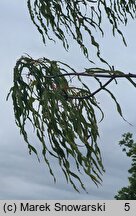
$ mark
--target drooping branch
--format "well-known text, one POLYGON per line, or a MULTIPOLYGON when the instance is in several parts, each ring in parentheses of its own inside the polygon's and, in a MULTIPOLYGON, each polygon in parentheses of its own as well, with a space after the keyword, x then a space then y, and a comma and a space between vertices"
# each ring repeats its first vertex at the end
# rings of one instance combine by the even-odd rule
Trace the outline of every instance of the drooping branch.
MULTIPOLYGON (((69 81, 77 77, 77 78, 82 77, 91 77, 97 79, 97 80, 100 85, 100 87, 93 92, 89 93, 88 91, 89 94, 82 96, 73 95, 69 95, 68 92, 70 89, 74 89, 74 87, 71 88, 69 85, 59 88, 64 91, 63 92, 67 99, 89 99, 87 98, 92 97, 96 94, 102 90, 107 86, 114 80, 116 81, 116 80, 120 78, 124 78, 128 79, 136 88, 136 85, 132 78, 136 78, 136 74, 129 73, 127 74, 122 72, 118 70, 115 70, 114 67, 110 67, 110 70, 109 70, 102 68, 93 68, 85 69, 85 71, 83 72, 78 72, 76 71, 68 65, 59 61, 50 61, 50 63, 55 65, 56 64, 64 66, 66 69, 60 67, 59 69, 62 70, 62 73, 56 74, 53 72, 49 75, 46 73, 44 73, 44 78, 48 80, 48 79, 53 80, 60 78, 60 79, 64 77, 69 77, 69 81), (99 79, 99 78, 104 79, 109 79, 106 83, 102 84, 99 79)), ((42 58, 35 60, 30 58, 29 61, 29 64, 31 64, 37 68, 38 70, 39 65, 41 65, 41 69, 45 70, 45 62, 50 60, 49 59, 43 58, 42 58)), ((26 74, 27 77, 31 77, 31 73, 30 70, 28 74, 26 74)), ((59 87, 55 84, 54 85, 54 91, 56 85, 56 91, 59 87)), ((82 90, 80 87, 80 89, 75 87, 75 90, 82 90)), ((27 57, 23 58, 28 61, 27 57)))
POLYGON ((99 42, 96 40, 95 33, 100 32, 102 36, 104 36, 104 32, 102 28, 103 17, 107 19, 112 29, 113 36, 115 36, 116 31, 121 36, 126 46, 126 42, 120 28, 120 24, 127 25, 128 17, 134 19, 135 19, 136 15, 136 1, 132 0, 127 1, 109 0, 111 1, 99 0, 94 1, 86 0, 81 1, 77 0, 70 1, 72 0, 65 0, 61 1, 55 0, 50 1, 48 0, 27 0, 28 9, 32 21, 42 36, 43 42, 46 43, 46 38, 53 41, 56 41, 56 38, 60 40, 65 48, 65 50, 69 48, 68 34, 72 37, 80 47, 86 57, 89 58, 88 46, 85 42, 88 37, 91 45, 96 48, 96 53, 99 59, 103 62, 108 63, 101 57, 100 50, 99 42))
POLYGON ((48 157, 49 154, 57 159, 67 180, 72 184, 74 188, 78 191, 78 189, 73 179, 77 180, 85 191, 85 187, 80 178, 80 172, 82 172, 89 176, 95 184, 100 184, 102 180, 101 175, 104 171, 101 154, 98 144, 99 135, 97 117, 95 113, 95 109, 99 109, 101 116, 101 121, 104 117, 104 114, 96 98, 97 93, 104 89, 109 94, 116 104, 117 110, 123 118, 121 108, 115 97, 106 87, 114 80, 121 78, 127 78, 136 88, 136 85, 132 78, 136 78, 135 74, 124 74, 123 72, 112 70, 107 70, 100 68, 94 68, 86 69, 85 72, 78 73, 68 65, 64 63, 50 60, 46 58, 43 58, 35 60, 28 56, 22 56, 17 62, 14 71, 14 84, 10 91, 12 98, 16 123, 28 146, 30 153, 33 152, 38 156, 38 150, 29 142, 28 133, 26 129, 27 122, 30 122, 35 130, 35 133, 42 145, 42 153, 45 161, 49 168, 51 175, 55 178, 48 157), (90 87, 81 78, 87 76, 95 79, 98 85, 96 91, 91 91, 90 87), (76 169, 73 171, 70 161, 72 157, 75 162, 76 169), (101 79, 103 78, 108 79, 104 84, 101 79), (82 142, 82 149, 80 146, 82 142))

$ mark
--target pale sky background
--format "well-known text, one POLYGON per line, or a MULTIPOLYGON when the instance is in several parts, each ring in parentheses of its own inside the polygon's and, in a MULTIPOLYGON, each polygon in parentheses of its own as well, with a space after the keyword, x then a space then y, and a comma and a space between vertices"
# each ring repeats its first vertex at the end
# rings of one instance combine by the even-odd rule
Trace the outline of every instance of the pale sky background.
MULTIPOLYGON (((55 185, 44 163, 38 163, 36 156, 30 156, 28 152, 27 146, 19 133, 19 130, 15 124, 11 98, 7 103, 6 98, 8 91, 13 84, 13 68, 18 58, 25 53, 27 53, 35 58, 45 57, 57 60, 61 60, 82 71, 84 67, 92 67, 86 59, 82 55, 79 48, 71 40, 71 48, 69 52, 66 52, 59 43, 55 44, 48 42, 46 48, 42 42, 41 37, 32 23, 29 17, 25 0, 17 1, 5 0, 0 2, 0 65, 1 75, 0 84, 1 88, 0 95, 1 102, 0 117, 0 199, 87 199, 112 199, 119 189, 128 185, 128 170, 130 166, 130 161, 122 151, 118 144, 122 134, 129 131, 135 134, 136 128, 136 89, 124 80, 120 80, 116 86, 114 83, 109 86, 115 93, 123 109, 124 115, 129 122, 133 124, 133 127, 123 121, 117 112, 114 104, 107 94, 103 92, 99 93, 98 98, 102 105, 106 117, 100 125, 100 138, 99 145, 101 149, 106 172, 103 176, 103 181, 102 186, 97 187, 84 176, 84 181, 87 187, 89 193, 87 194, 81 190, 81 193, 75 192, 73 188, 67 184, 58 165, 55 162, 53 165, 57 175, 57 182, 55 185)), ((114 38, 110 35, 110 28, 105 22, 104 26, 106 33, 105 38, 101 40, 101 48, 103 56, 116 68, 126 72, 136 73, 135 56, 136 58, 135 49, 136 47, 135 42, 136 34, 135 21, 131 21, 125 30, 123 31, 128 43, 127 49, 123 44, 120 37, 114 38)))

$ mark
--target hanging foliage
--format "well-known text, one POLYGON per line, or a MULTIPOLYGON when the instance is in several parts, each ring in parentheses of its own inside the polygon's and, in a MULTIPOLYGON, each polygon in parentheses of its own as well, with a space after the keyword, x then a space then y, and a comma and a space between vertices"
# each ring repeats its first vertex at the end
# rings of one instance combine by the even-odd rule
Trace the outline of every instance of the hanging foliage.
MULTIPOLYGON (((101 183, 101 175, 104 170, 100 150, 98 144, 98 138, 99 136, 97 118, 95 113, 95 109, 99 110, 101 114, 101 120, 103 119, 104 115, 95 97, 95 96, 99 91, 104 90, 110 94, 111 97, 115 102, 119 113, 123 118, 121 108, 114 95, 105 87, 117 77, 122 77, 126 75, 119 71, 106 70, 98 68, 91 68, 82 73, 78 73, 69 66, 61 62, 52 61, 46 58, 42 58, 37 60, 32 59, 30 56, 23 56, 18 60, 14 69, 14 84, 10 91, 12 95, 16 125, 20 128, 20 132, 23 136, 28 146, 30 153, 33 152, 38 156, 38 151, 30 142, 26 126, 28 121, 31 123, 39 140, 42 145, 42 154, 49 168, 51 175, 55 178, 52 168, 51 168, 48 156, 51 155, 57 159, 68 182, 70 182, 76 190, 78 190, 73 180, 73 178, 79 181, 83 189, 86 189, 80 178, 80 172, 89 176, 95 184, 101 183), (98 82, 99 86, 93 93, 81 78, 83 76, 93 77, 98 82), (74 159, 77 170, 72 171, 71 164, 71 158, 74 159), (99 78, 108 78, 108 81, 103 84, 99 78)), ((128 75, 125 77, 135 85, 128 75)))
POLYGON ((45 0, 27 0, 28 7, 31 19, 38 30, 42 36, 44 44, 46 41, 46 36, 50 40, 56 41, 55 37, 62 41, 64 47, 67 49, 69 48, 69 43, 66 36, 70 35, 78 43, 84 54, 89 59, 88 52, 88 45, 85 43, 87 35, 90 39, 90 43, 95 47, 97 51, 97 55, 100 60, 106 63, 106 61, 100 57, 100 52, 99 43, 96 38, 96 32, 100 32, 103 37, 104 33, 102 26, 102 22, 106 17, 112 27, 112 30, 114 37, 116 32, 120 34, 126 46, 125 39, 119 27, 120 23, 126 25, 128 21, 128 17, 135 18, 136 14, 136 1, 132 0, 127 1, 125 0, 97 0, 93 1, 89 0, 51 0, 53 1, 45 0), (55 36, 54 38, 53 33, 55 36))
POLYGON ((98 144, 99 133, 98 128, 98 120, 95 112, 98 109, 101 115, 101 121, 105 116, 100 106, 97 102, 96 96, 99 91, 104 90, 114 101, 119 114, 123 118, 121 107, 113 94, 107 87, 113 80, 117 83, 117 78, 124 77, 127 79, 136 87, 135 82, 131 79, 136 77, 132 74, 125 74, 116 70, 112 67, 101 57, 99 44, 95 37, 97 32, 101 32, 102 36, 105 34, 102 28, 102 20, 106 17, 112 27, 114 37, 116 32, 120 34, 126 46, 125 39, 119 27, 120 23, 126 25, 128 21, 128 16, 135 18, 136 12, 136 1, 131 0, 127 1, 123 0, 98 0, 94 1, 88 0, 32 0, 27 0, 27 4, 31 19, 42 36, 43 42, 46 43, 46 39, 56 41, 56 38, 60 40, 67 51, 69 46, 68 36, 72 36, 73 40, 77 42, 84 54, 91 62, 88 51, 91 47, 85 44, 86 38, 90 38, 90 44, 96 48, 97 57, 104 63, 108 64, 108 70, 101 68, 94 68, 86 69, 83 73, 78 73, 68 65, 64 63, 43 58, 35 60, 29 56, 22 56, 17 62, 14 69, 14 83, 8 96, 12 95, 15 119, 17 125, 20 129, 20 132, 23 136, 25 141, 28 145, 29 151, 35 153, 39 159, 39 150, 35 146, 31 144, 27 126, 28 121, 32 126, 37 137, 42 145, 42 154, 51 174, 55 178, 54 173, 50 161, 53 156, 57 160, 65 176, 67 181, 73 185, 74 189, 78 191, 76 180, 80 183, 81 187, 86 190, 81 178, 81 173, 88 175, 97 186, 102 181, 101 176, 104 171, 101 154, 98 144), (97 84, 96 90, 93 92, 81 77, 94 77, 97 84), (103 78, 109 79, 104 83, 101 79, 103 78), (73 161, 77 169, 72 167, 73 161))
POLYGON ((71 156, 74 160, 78 171, 82 168, 85 173, 96 183, 100 183, 101 179, 100 175, 103 169, 100 151, 97 143, 97 139, 99 135, 98 131, 97 122, 95 115, 94 107, 100 109, 94 97, 89 97, 88 99, 82 100, 79 98, 85 97, 91 94, 89 88, 84 84, 79 76, 76 77, 81 85, 81 87, 76 87, 72 86, 73 77, 67 74, 66 68, 71 72, 75 74, 75 71, 67 65, 59 62, 51 61, 46 58, 35 60, 29 57, 23 57, 18 60, 14 70, 14 85, 11 90, 14 108, 15 119, 20 131, 28 145, 30 152, 34 152, 38 156, 37 149, 29 143, 28 134, 25 127, 27 121, 31 122, 37 136, 42 144, 42 153, 52 175, 54 176, 53 172, 46 154, 48 153, 53 156, 58 160, 67 180, 71 182, 71 183, 77 191, 77 189, 72 179, 74 177, 80 182, 82 187, 85 189, 78 175, 75 171, 72 171, 70 162, 71 156), (50 144, 44 140, 48 137, 50 144), (68 75, 67 78, 63 74, 68 75))

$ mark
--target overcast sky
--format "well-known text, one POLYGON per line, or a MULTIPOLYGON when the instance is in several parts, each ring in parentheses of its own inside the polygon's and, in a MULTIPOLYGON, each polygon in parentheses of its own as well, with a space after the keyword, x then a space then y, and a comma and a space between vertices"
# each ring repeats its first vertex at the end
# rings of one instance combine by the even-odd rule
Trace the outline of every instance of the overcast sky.
MULTIPOLYGON (((103 184, 98 188, 84 176, 84 181, 87 187, 89 193, 87 194, 81 190, 80 194, 74 191, 72 187, 66 183, 59 167, 55 162, 53 165, 57 175, 57 182, 55 185, 44 163, 38 163, 36 156, 29 156, 27 146, 20 135, 17 127, 15 124, 12 103, 11 99, 6 103, 6 96, 10 87, 12 86, 13 68, 18 58, 25 53, 27 53, 35 58, 45 57, 57 60, 61 60, 77 68, 77 70, 83 70, 84 67, 91 67, 76 45, 71 43, 70 51, 66 52, 59 43, 55 45, 48 41, 46 48, 42 43, 41 37, 32 23, 29 17, 25 0, 17 1, 4 0, 0 2, 0 65, 1 75, 0 84, 1 88, 0 95, 1 102, 0 117, 0 199, 112 199, 119 189, 128 184, 128 170, 130 166, 130 161, 122 151, 118 144, 122 134, 128 131, 135 133, 136 129, 136 90, 126 80, 120 80, 118 85, 112 84, 110 86, 122 106, 125 118, 134 125, 132 126, 123 121, 117 113, 114 104, 107 94, 103 92, 99 93, 98 98, 102 105, 106 117, 100 125, 100 138, 99 145, 101 149, 106 172, 103 176, 103 184)), ((123 44, 120 37, 114 38, 110 35, 110 28, 105 23, 106 36, 101 41, 101 47, 102 53, 107 60, 117 68, 125 72, 135 73, 135 43, 133 43, 136 37, 135 23, 133 20, 124 31, 128 44, 127 49, 123 44)))

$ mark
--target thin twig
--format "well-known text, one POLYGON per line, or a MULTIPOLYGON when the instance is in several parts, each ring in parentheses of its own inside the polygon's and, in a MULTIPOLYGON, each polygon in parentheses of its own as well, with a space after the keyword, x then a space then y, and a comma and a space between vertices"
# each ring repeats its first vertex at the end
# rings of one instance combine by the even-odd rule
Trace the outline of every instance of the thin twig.
POLYGON ((85 96, 80 96, 82 97, 78 96, 73 96, 67 95, 67 98, 74 99, 79 99, 80 100, 85 99, 89 99, 89 98, 94 96, 96 94, 103 89, 111 82, 112 82, 112 80, 116 77, 112 76, 107 82, 95 91, 92 93, 85 96))
POLYGON ((114 72, 108 71, 103 71, 106 73, 110 73, 108 74, 103 74, 102 75, 102 71, 98 71, 96 72, 92 72, 92 74, 90 73, 81 72, 79 73, 75 73, 73 72, 65 74, 59 74, 52 76, 46 76, 45 74, 45 78, 54 78, 58 77, 73 76, 84 76, 91 77, 106 78, 111 78, 113 75, 115 79, 116 78, 136 78, 136 74, 129 73, 127 74, 115 74, 119 72, 117 71, 112 71, 114 72), (100 72, 101 74, 99 74, 100 72), (111 73, 113 74, 110 74, 111 73))

